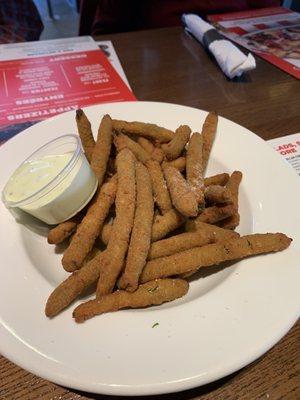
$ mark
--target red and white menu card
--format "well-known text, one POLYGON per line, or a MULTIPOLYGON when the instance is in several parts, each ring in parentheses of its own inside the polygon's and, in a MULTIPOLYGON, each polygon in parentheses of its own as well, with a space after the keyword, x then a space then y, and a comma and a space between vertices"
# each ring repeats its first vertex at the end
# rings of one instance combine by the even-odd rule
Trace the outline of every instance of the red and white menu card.
POLYGON ((72 38, 0 45, 0 144, 32 124, 60 113, 86 106, 99 103, 136 100, 135 96, 110 63, 105 55, 91 37, 78 37, 72 38))
POLYGON ((291 165, 291 166, 300 177, 300 133, 290 135, 269 140, 268 143, 275 149, 277 153, 281 155, 286 162, 291 165))
POLYGON ((300 14, 289 9, 278 7, 267 7, 269 8, 253 9, 246 11, 212 15, 207 17, 223 35, 250 50, 262 58, 268 61, 296 78, 300 79, 300 14))

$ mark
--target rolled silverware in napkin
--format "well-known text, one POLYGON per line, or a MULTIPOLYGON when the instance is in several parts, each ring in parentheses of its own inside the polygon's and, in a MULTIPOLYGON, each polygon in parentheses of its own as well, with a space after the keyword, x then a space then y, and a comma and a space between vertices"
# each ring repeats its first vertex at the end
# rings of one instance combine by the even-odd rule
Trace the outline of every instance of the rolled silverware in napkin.
POLYGON ((226 39, 211 25, 206 22, 197 15, 193 14, 182 14, 182 20, 186 31, 194 36, 205 47, 212 53, 225 75, 231 79, 237 76, 239 77, 245 72, 256 68, 256 63, 254 58, 251 53, 246 55, 236 47, 233 43, 226 39))

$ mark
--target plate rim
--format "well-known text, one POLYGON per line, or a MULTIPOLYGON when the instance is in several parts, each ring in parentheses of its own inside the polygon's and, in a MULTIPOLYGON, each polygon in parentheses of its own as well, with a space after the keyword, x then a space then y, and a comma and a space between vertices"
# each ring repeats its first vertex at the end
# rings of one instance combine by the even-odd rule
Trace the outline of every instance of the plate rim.
POLYGON ((66 384, 66 380, 58 374, 41 372, 39 369, 32 366, 28 367, 21 359, 15 358, 5 354, 1 345, 0 350, 3 356, 16 365, 36 376, 58 385, 65 387, 71 391, 74 389, 84 392, 102 395, 117 396, 154 396, 182 392, 204 386, 217 381, 234 373, 241 370, 260 358, 276 345, 296 323, 299 315, 295 315, 294 320, 286 326, 268 343, 259 351, 255 351, 242 362, 235 364, 230 367, 223 366, 223 368, 216 369, 215 372, 209 372, 204 379, 202 378, 200 385, 198 376, 184 379, 153 384, 124 385, 122 384, 104 384, 91 382, 78 384, 77 380, 69 377, 69 383, 66 384))

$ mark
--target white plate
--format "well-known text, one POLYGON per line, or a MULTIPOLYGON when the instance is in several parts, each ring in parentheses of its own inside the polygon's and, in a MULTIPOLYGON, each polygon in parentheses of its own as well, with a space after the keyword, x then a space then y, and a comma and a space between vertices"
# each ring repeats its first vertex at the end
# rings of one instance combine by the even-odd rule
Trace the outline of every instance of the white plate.
MULTIPOLYGON (((0 208, 0 248, 1 252, 0 297, 0 350, 3 355, 22 367, 44 378, 62 385, 82 390, 106 394, 123 395, 155 394, 178 391, 202 385, 234 372, 259 357, 278 341, 290 328, 297 318, 299 310, 299 283, 300 275, 299 260, 300 240, 299 207, 300 193, 299 178, 291 168, 282 162, 274 150, 248 130, 224 118, 220 118, 217 137, 209 165, 208 174, 238 169, 244 173, 240 196, 241 214, 240 233, 282 231, 295 239, 289 249, 280 253, 250 258, 207 276, 202 275, 191 283, 190 291, 184 298, 158 307, 140 310, 126 310, 96 317, 82 324, 76 324, 70 316, 77 302, 51 321, 44 316, 44 306, 49 293, 67 276, 60 264, 61 255, 55 253, 55 247, 46 244, 46 228, 37 223, 28 225, 26 219, 18 224, 1 203, 0 208)), ((106 113, 120 119, 150 121, 172 129, 183 123, 189 124, 193 130, 200 130, 207 112, 196 109, 170 104, 142 102, 130 102, 99 105, 87 108, 86 112, 96 133, 101 116, 106 113)), ((16 166, 36 148, 59 135, 76 132, 73 111, 35 125, 9 141, 0 150, 1 189, 16 166)))

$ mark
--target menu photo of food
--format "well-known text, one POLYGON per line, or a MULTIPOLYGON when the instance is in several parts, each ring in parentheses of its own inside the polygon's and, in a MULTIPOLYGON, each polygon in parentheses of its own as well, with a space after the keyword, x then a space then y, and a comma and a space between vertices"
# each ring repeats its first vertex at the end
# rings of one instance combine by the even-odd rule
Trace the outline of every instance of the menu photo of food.
POLYGON ((296 64, 293 60, 300 60, 300 24, 299 26, 283 29, 274 29, 257 32, 253 34, 245 35, 248 40, 248 44, 254 51, 258 51, 263 53, 272 54, 280 58, 288 59, 290 63, 300 66, 300 61, 296 64))

